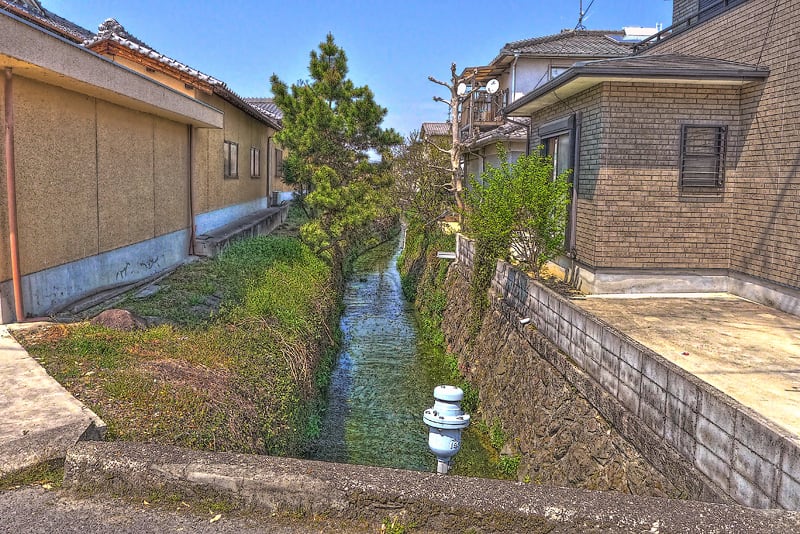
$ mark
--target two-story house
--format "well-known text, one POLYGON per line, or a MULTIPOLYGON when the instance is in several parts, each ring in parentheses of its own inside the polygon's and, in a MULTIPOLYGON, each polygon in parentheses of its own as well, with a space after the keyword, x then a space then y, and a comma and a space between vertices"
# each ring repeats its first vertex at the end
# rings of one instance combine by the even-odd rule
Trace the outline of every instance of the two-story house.
POLYGON ((556 157, 574 171, 575 185, 570 215, 569 257, 564 264, 578 272, 583 289, 592 292, 726 291, 795 313, 800 313, 800 249, 798 245, 800 193, 800 116, 798 112, 800 45, 800 13, 794 0, 675 0, 673 25, 638 45, 635 56, 580 63, 506 107, 508 116, 530 119, 531 146, 551 147, 565 142, 571 149, 556 157))
POLYGON ((465 68, 460 76, 467 89, 458 122, 460 138, 466 143, 468 151, 465 158, 465 170, 468 176, 479 176, 486 166, 498 164, 497 143, 501 142, 505 147, 509 160, 513 161, 527 150, 528 125, 526 117, 514 118, 504 117, 501 110, 543 84, 555 78, 579 61, 624 57, 632 54, 634 44, 656 32, 655 28, 630 27, 622 30, 566 30, 555 34, 507 43, 487 66, 465 68))

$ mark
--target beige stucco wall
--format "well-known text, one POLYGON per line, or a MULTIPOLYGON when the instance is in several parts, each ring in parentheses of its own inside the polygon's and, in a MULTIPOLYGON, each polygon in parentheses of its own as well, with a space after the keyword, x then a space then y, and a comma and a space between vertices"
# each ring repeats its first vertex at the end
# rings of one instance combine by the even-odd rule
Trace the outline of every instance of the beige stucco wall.
POLYGON ((197 129, 195 167, 196 171, 195 196, 195 208, 198 213, 204 213, 232 205, 248 202, 267 196, 267 154, 268 138, 275 134, 274 130, 215 95, 199 95, 202 100, 224 112, 224 130, 197 129), (238 178, 224 178, 223 173, 223 141, 230 141, 238 143, 238 178), (258 178, 251 178, 250 161, 250 147, 260 148, 261 172, 258 178))
MULTIPOLYGON (((98 234, 97 215, 95 133, 95 102, 93 98, 16 76, 13 82, 15 126, 16 179, 21 269, 23 273, 32 272, 97 253, 98 234)), ((3 279, 10 278, 10 271, 3 271, 3 279)))
MULTIPOLYGON (((188 126, 71 91, 19 76, 14 76, 16 178, 21 268, 23 275, 35 272, 179 230, 188 226, 188 126)), ((0 233, 0 281, 10 279, 5 172, 2 168, 0 233)), ((3 148, 0 144, 0 162, 3 158, 3 148)))

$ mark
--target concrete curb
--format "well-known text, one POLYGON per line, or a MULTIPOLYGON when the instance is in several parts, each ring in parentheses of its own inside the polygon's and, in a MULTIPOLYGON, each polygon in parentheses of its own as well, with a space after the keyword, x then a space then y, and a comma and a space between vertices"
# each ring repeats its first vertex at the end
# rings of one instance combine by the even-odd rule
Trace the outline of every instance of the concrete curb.
POLYGON ((610 492, 599 492, 381 468, 229 453, 209 453, 158 445, 127 443, 80 442, 67 452, 64 487, 85 492, 108 492, 144 498, 155 494, 226 500, 260 512, 284 511, 323 514, 333 517, 377 521, 396 516, 424 531, 462 531, 472 528, 479 532, 750 532, 800 532, 800 513, 775 510, 762 510, 697 502, 638 497, 610 492))
POLYGON ((26 469, 40 463, 65 457, 68 448, 80 440, 93 439, 102 439, 106 429, 105 423, 79 400, 75 398, 44 370, 12 337, 5 326, 0 326, 0 374, 5 382, 0 390, 0 476, 26 469))

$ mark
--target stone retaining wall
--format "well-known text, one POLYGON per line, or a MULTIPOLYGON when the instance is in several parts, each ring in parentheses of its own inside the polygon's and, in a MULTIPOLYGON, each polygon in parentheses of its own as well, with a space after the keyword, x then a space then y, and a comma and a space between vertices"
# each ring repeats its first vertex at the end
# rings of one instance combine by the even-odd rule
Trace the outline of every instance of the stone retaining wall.
MULTIPOLYGON (((740 504, 760 508, 800 509, 800 449, 796 438, 751 410, 576 306, 567 299, 531 279, 505 262, 499 262, 490 292, 493 303, 517 329, 526 332, 537 331, 559 350, 555 351, 541 350, 540 354, 551 362, 647 460, 663 473, 672 474, 674 469, 684 471, 688 462, 702 475, 708 494, 722 492, 740 504), (522 325, 518 321, 530 317, 530 324, 522 325)), ((468 272, 474 261, 474 244, 459 234, 456 261, 468 272)))

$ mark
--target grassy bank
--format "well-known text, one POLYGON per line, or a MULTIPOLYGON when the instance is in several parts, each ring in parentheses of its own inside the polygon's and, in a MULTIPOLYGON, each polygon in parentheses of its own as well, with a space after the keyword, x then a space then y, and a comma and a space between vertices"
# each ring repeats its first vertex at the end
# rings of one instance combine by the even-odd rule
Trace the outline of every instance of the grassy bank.
POLYGON ((319 390, 329 373, 336 343, 335 323, 339 294, 330 286, 331 270, 294 237, 266 236, 235 243, 218 258, 188 264, 160 282, 158 291, 145 297, 131 296, 117 306, 147 317, 150 328, 125 333, 85 322, 57 325, 16 333, 21 343, 59 382, 101 416, 109 426, 109 439, 161 442, 202 449, 278 454, 302 454, 303 445, 319 430, 319 390))

